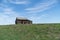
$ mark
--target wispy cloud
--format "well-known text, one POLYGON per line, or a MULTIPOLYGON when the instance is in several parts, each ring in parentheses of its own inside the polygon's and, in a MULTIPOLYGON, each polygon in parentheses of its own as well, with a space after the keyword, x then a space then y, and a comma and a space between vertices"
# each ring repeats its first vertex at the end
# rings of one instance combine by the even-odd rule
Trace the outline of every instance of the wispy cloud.
POLYGON ((30 15, 32 16, 28 19, 30 19, 34 22, 32 23, 40 23, 41 20, 46 18, 50 15, 46 14, 43 14, 39 16, 34 16, 30 15), (38 20, 39 20, 39 21, 38 22, 38 20))
POLYGON ((47 0, 46 2, 38 3, 34 6, 30 8, 26 8, 25 10, 29 12, 26 13, 34 13, 41 12, 45 10, 50 9, 52 6, 53 8, 53 5, 57 3, 57 0, 47 0))
POLYGON ((9 2, 15 4, 26 4, 31 3, 27 0, 6 0, 9 2))
POLYGON ((16 17, 19 16, 18 12, 16 12, 11 8, 5 6, 1 4, 0 7, 1 11, 0 9, 1 13, 0 11, 0 25, 12 24, 14 24, 15 20, 16 17))

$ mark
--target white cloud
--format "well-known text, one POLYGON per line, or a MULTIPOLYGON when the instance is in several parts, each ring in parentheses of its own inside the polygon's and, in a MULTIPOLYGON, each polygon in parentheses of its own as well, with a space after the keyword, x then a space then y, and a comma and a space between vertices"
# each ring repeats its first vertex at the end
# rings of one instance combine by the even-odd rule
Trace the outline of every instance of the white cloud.
POLYGON ((10 8, 5 8, 3 11, 4 15, 5 14, 11 15, 10 14, 12 15, 13 13, 14 15, 17 14, 17 13, 10 8), (14 14, 14 13, 15 13, 16 14, 14 14))
POLYGON ((9 6, 2 4, 4 3, 0 3, 0 8, 7 8, 9 6))
POLYGON ((15 19, 17 16, 21 16, 11 8, 5 6, 1 4, 0 7, 0 25, 14 24, 15 23, 15 19))
POLYGON ((48 1, 40 3, 38 3, 33 7, 24 9, 29 12, 26 13, 34 13, 41 12, 45 10, 50 9, 52 7, 53 7, 54 4, 57 3, 57 0, 50 0, 48 1))
POLYGON ((32 23, 40 23, 41 20, 46 18, 50 15, 46 14, 43 14, 39 16, 33 15, 35 16, 32 15, 28 18, 30 19, 34 22, 32 23))
POLYGON ((0 25, 5 25, 14 23, 11 21, 13 19, 8 16, 3 14, 3 16, 1 13, 0 18, 0 25))
POLYGON ((15 4, 26 4, 31 3, 27 0, 8 0, 8 2, 15 4))
POLYGON ((13 24, 15 23, 15 18, 20 15, 17 14, 17 12, 15 12, 11 9, 7 8, 8 9, 4 9, 3 12, 0 13, 0 25, 2 25, 13 24))

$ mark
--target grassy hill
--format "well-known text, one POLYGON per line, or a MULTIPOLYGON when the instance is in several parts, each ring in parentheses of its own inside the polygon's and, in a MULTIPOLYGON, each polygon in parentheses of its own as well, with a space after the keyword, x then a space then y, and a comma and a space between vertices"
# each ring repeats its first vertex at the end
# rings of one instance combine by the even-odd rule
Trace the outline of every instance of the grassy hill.
POLYGON ((0 26, 0 40, 60 40, 60 24, 34 24, 30 25, 6 25, 0 26))

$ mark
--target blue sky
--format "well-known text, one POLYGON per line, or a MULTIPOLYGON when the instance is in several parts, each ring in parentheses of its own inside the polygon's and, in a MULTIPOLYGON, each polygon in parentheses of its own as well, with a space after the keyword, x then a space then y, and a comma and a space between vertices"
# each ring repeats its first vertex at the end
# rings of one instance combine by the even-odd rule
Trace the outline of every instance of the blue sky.
POLYGON ((33 23, 60 23, 60 0, 0 0, 0 25, 14 24, 15 22, 16 17, 24 17, 29 19, 33 21, 33 23))

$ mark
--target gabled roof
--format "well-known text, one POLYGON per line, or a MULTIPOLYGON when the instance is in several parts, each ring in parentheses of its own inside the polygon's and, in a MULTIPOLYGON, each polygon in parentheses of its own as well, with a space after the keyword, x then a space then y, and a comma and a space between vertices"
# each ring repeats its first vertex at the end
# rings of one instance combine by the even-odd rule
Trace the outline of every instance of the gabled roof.
POLYGON ((24 17, 16 17, 17 20, 23 20, 32 21, 24 17))
POLYGON ((16 17, 16 19, 23 20, 29 20, 27 18, 23 17, 16 17))

